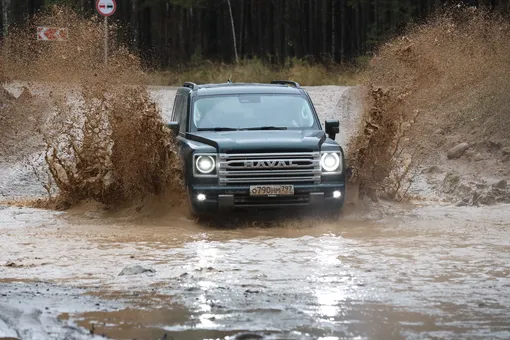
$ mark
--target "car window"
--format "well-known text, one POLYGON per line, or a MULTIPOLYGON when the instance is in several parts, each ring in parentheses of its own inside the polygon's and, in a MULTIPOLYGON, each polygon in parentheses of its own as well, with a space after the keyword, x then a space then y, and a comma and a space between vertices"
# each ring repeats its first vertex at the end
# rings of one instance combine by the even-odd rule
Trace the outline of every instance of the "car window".
POLYGON ((174 100, 174 103, 172 111, 171 121, 177 121, 178 123, 180 116, 180 107, 179 102, 180 104, 180 99, 181 95, 178 93, 177 93, 174 100))
POLYGON ((188 105, 189 107, 188 100, 188 96, 189 95, 185 94, 184 95, 180 95, 181 99, 180 110, 180 132, 184 132, 186 131, 187 121, 188 105))
POLYGON ((308 101, 304 97, 295 95, 249 94, 241 94, 239 95, 231 95, 211 96, 195 99, 193 109, 193 124, 195 129, 204 129, 220 127, 240 129, 245 128, 254 128, 264 126, 273 126, 294 129, 317 127, 315 117, 308 101))

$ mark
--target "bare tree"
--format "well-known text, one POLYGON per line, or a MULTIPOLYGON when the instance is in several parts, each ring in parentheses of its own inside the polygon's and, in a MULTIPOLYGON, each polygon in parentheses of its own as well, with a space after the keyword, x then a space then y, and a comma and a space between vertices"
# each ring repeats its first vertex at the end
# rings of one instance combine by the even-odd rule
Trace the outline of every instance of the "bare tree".
POLYGON ((132 0, 131 22, 133 33, 133 39, 132 43, 134 49, 138 50, 140 46, 139 45, 139 24, 138 20, 139 4, 139 0, 132 0))
POLYGON ((331 56, 333 61, 335 61, 335 56, 336 46, 335 44, 336 40, 335 11, 335 0, 332 0, 331 5, 331 25, 332 29, 331 34, 331 56))
POLYGON ((232 31, 234 48, 236 63, 239 63, 238 55, 237 50, 236 35, 235 30, 234 19, 232 13, 231 5, 230 0, 227 0, 227 4, 228 4, 231 22, 232 27, 232 31))
POLYGON ((4 40, 5 40, 8 34, 9 20, 9 15, 8 15, 10 4, 10 0, 2 0, 2 4, 3 20, 3 30, 4 40))

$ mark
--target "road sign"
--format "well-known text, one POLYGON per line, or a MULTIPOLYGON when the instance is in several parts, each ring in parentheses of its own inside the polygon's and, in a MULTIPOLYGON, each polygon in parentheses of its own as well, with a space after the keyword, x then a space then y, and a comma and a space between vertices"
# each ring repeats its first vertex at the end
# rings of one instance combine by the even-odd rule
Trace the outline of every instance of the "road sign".
POLYGON ((105 33, 104 46, 104 60, 106 66, 108 57, 108 17, 114 14, 116 10, 117 6, 115 0, 96 0, 96 8, 99 13, 104 17, 104 29, 105 33))
POLYGON ((110 16, 114 14, 117 8, 116 1, 114 0, 97 0, 96 4, 96 8, 99 13, 100 14, 106 17, 110 16))
POLYGON ((40 26, 42 27, 37 27, 37 40, 46 41, 63 41, 67 40, 68 36, 68 32, 67 28, 47 27, 40 26))

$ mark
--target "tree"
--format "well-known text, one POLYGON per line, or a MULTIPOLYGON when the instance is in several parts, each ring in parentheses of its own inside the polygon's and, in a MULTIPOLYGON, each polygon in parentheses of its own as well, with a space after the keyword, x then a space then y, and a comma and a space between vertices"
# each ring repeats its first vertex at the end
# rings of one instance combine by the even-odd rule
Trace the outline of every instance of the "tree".
MULTIPOLYGON (((419 21, 441 9, 445 3, 452 3, 452 0, 220 0, 117 0, 118 10, 109 20, 119 22, 117 38, 140 54, 147 63, 162 68, 171 67, 204 59, 225 62, 237 62, 244 57, 261 59, 267 62, 283 64, 290 58, 298 58, 323 62, 330 61, 349 62, 373 49, 390 34, 400 33, 410 21, 419 21)), ((31 15, 53 4, 67 4, 82 10, 85 15, 95 14, 95 0, 0 0, 2 13, 0 17, 4 36, 8 33, 8 28, 24 22, 31 15)), ((457 0, 467 5, 488 5, 491 10, 510 14, 510 4, 509 0, 457 0)))
POLYGON ((232 28, 232 32, 234 49, 236 63, 239 63, 239 60, 237 50, 236 36, 235 29, 234 18, 232 14, 232 10, 230 2, 230 0, 227 0, 228 8, 229 8, 230 18, 232 28))
POLYGON ((8 34, 9 20, 9 14, 10 4, 10 0, 2 0, 2 4, 3 22, 3 32, 4 40, 5 40, 8 34))

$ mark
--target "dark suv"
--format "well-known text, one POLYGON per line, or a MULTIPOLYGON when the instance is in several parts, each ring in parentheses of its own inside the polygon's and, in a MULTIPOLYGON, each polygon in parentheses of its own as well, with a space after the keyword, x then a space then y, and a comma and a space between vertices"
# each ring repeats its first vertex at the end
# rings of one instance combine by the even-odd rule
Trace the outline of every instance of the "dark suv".
POLYGON ((186 184, 192 209, 195 214, 200 215, 216 212, 220 210, 233 210, 253 208, 273 208, 309 206, 335 213, 340 213, 345 197, 345 161, 343 149, 334 139, 339 130, 339 120, 326 120, 324 132, 309 94, 294 81, 273 81, 269 84, 229 83, 199 85, 187 82, 177 90, 171 121, 167 124, 177 136, 186 184))

